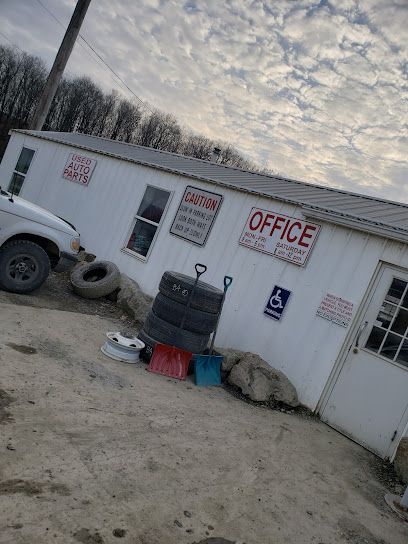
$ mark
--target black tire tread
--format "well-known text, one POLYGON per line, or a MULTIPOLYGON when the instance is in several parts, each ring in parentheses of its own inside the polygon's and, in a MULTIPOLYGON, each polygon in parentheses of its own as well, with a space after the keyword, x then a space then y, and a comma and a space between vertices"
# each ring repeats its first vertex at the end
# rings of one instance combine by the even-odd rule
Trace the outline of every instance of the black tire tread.
POLYGON ((179 348, 196 353, 202 353, 207 346, 210 335, 208 334, 204 335, 185 330, 179 331, 179 328, 159 318, 150 310, 142 329, 152 338, 158 342, 169 345, 173 345, 179 348))
POLYGON ((109 295, 119 287, 120 283, 120 272, 117 266, 113 263, 109 261, 94 261, 90 263, 82 263, 76 266, 72 271, 70 277, 71 282, 74 292, 84 298, 90 299, 94 299, 109 295), (84 280, 84 275, 99 268, 103 268, 106 269, 106 275, 99 280, 92 282, 84 280))
POLYGON ((149 362, 153 353, 155 347, 157 343, 158 342, 151 337, 142 329, 138 334, 138 338, 145 343, 145 348, 140 352, 140 356, 145 362, 149 362))
MULTIPOLYGON (((195 281, 195 278, 177 272, 169 271, 165 271, 162 277, 159 286, 159 291, 165 296, 182 304, 186 304, 195 281), (177 289, 172 289, 175 284, 177 289)), ((223 291, 211 285, 199 280, 196 287, 191 302, 191 308, 210 313, 218 314, 220 312, 223 296, 223 291)))
MULTIPOLYGON (((180 326, 185 312, 186 306, 166 296, 159 292, 156 297, 153 304, 152 310, 155 315, 173 325, 180 326)), ((217 323, 218 318, 218 314, 206 312, 190 307, 187 311, 184 327, 185 330, 201 334, 209 334, 213 332, 217 323)))
POLYGON ((49 274, 51 266, 49 256, 43 248, 30 240, 19 239, 6 242, 0 249, 0 287, 7 291, 20 294, 29 293, 39 288, 47 278, 49 274), (21 253, 32 253, 35 258, 36 256, 41 267, 40 274, 35 281, 24 286, 14 286, 5 275, 2 262, 6 257, 8 252, 13 251, 13 249, 20 246, 22 248, 21 253))

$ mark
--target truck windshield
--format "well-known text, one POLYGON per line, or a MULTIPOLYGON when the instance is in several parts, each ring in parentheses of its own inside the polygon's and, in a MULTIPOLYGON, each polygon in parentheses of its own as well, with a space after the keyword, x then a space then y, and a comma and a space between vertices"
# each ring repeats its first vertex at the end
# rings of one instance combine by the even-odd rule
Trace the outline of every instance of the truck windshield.
POLYGON ((3 196, 10 196, 9 193, 2 189, 1 185, 0 188, 0 194, 3 196))

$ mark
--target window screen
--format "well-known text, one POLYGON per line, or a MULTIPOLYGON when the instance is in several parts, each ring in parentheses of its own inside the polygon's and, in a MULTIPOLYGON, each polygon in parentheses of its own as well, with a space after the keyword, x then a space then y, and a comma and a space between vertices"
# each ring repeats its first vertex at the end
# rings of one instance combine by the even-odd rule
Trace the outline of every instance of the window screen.
POLYGON ((157 234, 158 228, 163 216, 169 199, 170 193, 156 187, 148 186, 145 192, 137 212, 133 226, 126 248, 143 257, 147 257, 150 249, 157 234))
POLYGON ((10 181, 8 190, 16 195, 20 193, 23 184, 27 173, 33 158, 35 151, 31 149, 23 147, 19 157, 15 168, 10 181))
POLYGON ((366 348, 390 360, 398 363, 404 366, 408 367, 408 282, 394 277, 380 309, 373 327, 366 343, 366 348))

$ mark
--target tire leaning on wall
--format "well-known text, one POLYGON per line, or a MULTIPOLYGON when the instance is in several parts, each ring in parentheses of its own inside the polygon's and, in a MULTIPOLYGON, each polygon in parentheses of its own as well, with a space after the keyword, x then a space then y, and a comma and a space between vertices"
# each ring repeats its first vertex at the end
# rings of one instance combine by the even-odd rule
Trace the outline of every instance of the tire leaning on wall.
POLYGON ((195 353, 202 353, 207 346, 210 335, 208 334, 199 334, 184 329, 180 331, 178 327, 171 324, 158 317, 151 311, 148 315, 143 326, 143 331, 146 333, 157 342, 177 347, 195 353))
POLYGON ((117 289, 120 284, 120 272, 118 268, 114 263, 107 261, 95 261, 91 263, 81 264, 75 267, 71 273, 70 279, 74 292, 84 298, 93 299, 102 297, 108 295, 117 289))
MULTIPOLYGON (((152 309, 153 313, 158 317, 171 324, 179 327, 183 318, 186 306, 166 296, 159 292, 154 301, 152 309)), ((190 307, 187 312, 183 329, 205 335, 214 331, 218 318, 218 314, 198 310, 190 307)))
MULTIPOLYGON (((192 288, 196 279, 177 272, 165 271, 159 285, 159 290, 162 294, 171 299, 182 304, 186 305, 192 288)), ((217 314, 220 313, 223 296, 223 291, 211 285, 201 281, 198 281, 191 303, 191 308, 200 310, 209 313, 217 314)))

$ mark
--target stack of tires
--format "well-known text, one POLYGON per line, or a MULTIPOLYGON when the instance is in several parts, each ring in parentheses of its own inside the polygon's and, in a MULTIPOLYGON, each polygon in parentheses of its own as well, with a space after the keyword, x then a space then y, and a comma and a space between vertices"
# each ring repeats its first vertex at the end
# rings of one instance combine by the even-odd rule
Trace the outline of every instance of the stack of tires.
POLYGON ((211 334, 214 330, 221 310, 223 291, 201 281, 198 281, 181 331, 179 330, 194 283, 196 279, 177 272, 166 271, 163 275, 159 287, 159 292, 155 299, 152 307, 138 336, 147 345, 140 355, 148 362, 157 343, 168 344, 195 353, 203 353, 207 346, 211 334))

